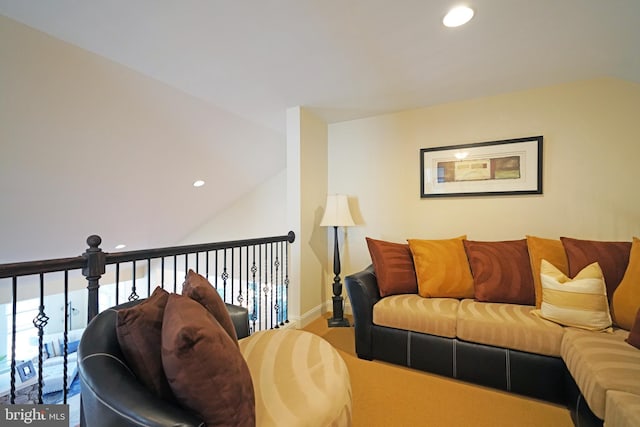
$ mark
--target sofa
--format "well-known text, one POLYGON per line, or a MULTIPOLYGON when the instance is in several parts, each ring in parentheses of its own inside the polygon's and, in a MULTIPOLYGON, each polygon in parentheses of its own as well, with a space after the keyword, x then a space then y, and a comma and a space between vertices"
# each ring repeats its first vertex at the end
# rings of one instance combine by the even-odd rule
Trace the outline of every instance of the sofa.
POLYGON ((363 360, 380 360, 568 406, 576 426, 640 426, 640 266, 640 240, 634 237, 632 242, 608 242, 569 238, 551 239, 529 236, 518 240, 497 242, 474 241, 460 237, 437 240, 409 239, 407 244, 366 238, 373 263, 362 271, 346 276, 345 283, 353 314, 357 356, 363 360))
MULTIPOLYGON (((43 381, 42 394, 45 395, 63 390, 64 380, 64 332, 43 335, 43 381)), ((77 350, 84 328, 67 331, 67 362, 66 366, 67 380, 67 388, 70 387, 77 374, 77 350)), ((34 359, 34 365, 38 362, 34 359)))
MULTIPOLYGON (((42 389, 39 391, 38 372, 39 357, 35 355, 30 359, 17 361, 16 365, 15 382, 15 397, 14 402, 18 404, 37 403, 40 393, 44 403, 60 403, 63 399, 63 391, 65 383, 65 371, 66 373, 66 386, 69 391, 68 398, 74 390, 70 390, 77 375, 77 347, 84 329, 67 330, 67 353, 65 365, 64 346, 64 332, 52 333, 43 335, 42 362, 42 389)), ((11 382, 10 363, 0 375, 0 404, 5 404, 11 402, 11 382)), ((37 344, 37 337, 34 337, 34 344, 37 344)))
POLYGON ((158 287, 147 299, 125 303, 102 312, 89 323, 81 339, 78 354, 82 401, 81 425, 94 427, 107 426, 199 426, 214 425, 237 426, 349 426, 351 422, 351 386, 345 362, 331 345, 317 335, 293 329, 267 330, 250 334, 247 309, 222 302, 216 291, 204 277, 190 271, 183 287, 182 295, 169 293, 158 287))

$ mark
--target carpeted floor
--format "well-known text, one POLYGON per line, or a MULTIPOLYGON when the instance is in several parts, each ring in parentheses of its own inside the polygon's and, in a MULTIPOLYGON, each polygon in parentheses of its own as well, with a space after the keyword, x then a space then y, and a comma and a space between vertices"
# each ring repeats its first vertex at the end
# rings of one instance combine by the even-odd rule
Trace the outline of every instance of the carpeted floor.
POLYGON ((435 426, 452 427, 462 426, 487 427, 516 426, 520 427, 573 426, 568 410, 561 406, 451 379, 378 361, 359 360, 355 354, 354 328, 327 328, 326 318, 319 318, 303 329, 321 336, 337 349, 345 361, 350 373, 353 396, 353 427, 435 426))

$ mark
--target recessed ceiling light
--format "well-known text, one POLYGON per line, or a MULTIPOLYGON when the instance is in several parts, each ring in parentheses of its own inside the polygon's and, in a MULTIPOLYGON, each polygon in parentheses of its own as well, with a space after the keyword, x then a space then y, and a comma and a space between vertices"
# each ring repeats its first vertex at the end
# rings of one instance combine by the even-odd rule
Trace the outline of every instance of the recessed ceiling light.
POLYGON ((443 19, 443 24, 448 27, 457 27, 465 24, 471 20, 474 15, 474 10, 466 6, 459 6, 450 10, 447 14, 443 19))
POLYGON ((122 249, 126 247, 126 245, 124 244, 117 244, 119 245, 115 246, 115 249, 122 249))
POLYGON ((202 187, 205 183, 205 181, 201 180, 196 180, 193 184, 194 187, 202 187))

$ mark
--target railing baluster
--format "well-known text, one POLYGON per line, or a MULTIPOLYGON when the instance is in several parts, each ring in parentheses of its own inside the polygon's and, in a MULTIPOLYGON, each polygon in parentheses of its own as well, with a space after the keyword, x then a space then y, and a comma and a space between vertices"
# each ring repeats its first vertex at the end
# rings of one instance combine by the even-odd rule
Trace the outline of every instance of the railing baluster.
MULTIPOLYGON (((16 338, 17 306, 17 278, 18 277, 14 276, 12 282, 12 348, 11 357, 10 380, 10 400, 11 404, 15 404, 15 392, 16 394, 15 385, 16 363, 16 338)), ((42 338, 40 334, 40 349, 42 345, 42 338)))
POLYGON ((227 270, 227 249, 223 249, 223 270, 221 278, 222 280, 223 290, 223 294, 222 299, 226 302, 227 284, 228 275, 227 270))
POLYGON ((268 305, 268 290, 269 292, 268 283, 268 247, 265 243, 264 258, 264 284, 263 288, 264 298, 264 305, 265 321, 264 326, 267 330, 269 323, 269 315, 272 311, 267 309, 268 305))
POLYGON ((120 263, 116 263, 115 283, 115 300, 118 305, 120 301, 119 296, 119 291, 120 285, 119 287, 120 279, 120 263))
POLYGON ((147 258, 147 295, 150 296, 151 294, 151 288, 152 284, 151 277, 151 258, 147 258))
POLYGON ((68 391, 67 392, 68 382, 67 376, 68 372, 68 333, 69 325, 71 317, 70 317, 72 313, 69 313, 68 288, 68 272, 69 271, 65 270, 64 275, 64 311, 65 321, 63 339, 63 403, 66 404, 68 391))
POLYGON ((231 294, 229 300, 229 302, 234 303, 233 299, 233 295, 235 295, 235 287, 236 267, 235 263, 236 261, 236 254, 237 250, 236 248, 232 248, 230 249, 231 255, 231 276, 230 274, 231 280, 231 294))
POLYGON ((272 258, 273 258, 273 249, 275 245, 275 257, 272 261, 275 268, 275 277, 272 281, 272 296, 273 294, 273 289, 275 286, 275 302, 273 303, 273 307, 275 315, 275 327, 276 329, 280 327, 280 317, 279 313, 280 309, 279 303, 278 282, 279 264, 278 251, 279 245, 276 243, 272 243, 272 258))
POLYGON ((286 258, 284 270, 285 274, 284 282, 285 292, 285 300, 286 298, 284 312, 285 324, 289 322, 288 316, 288 312, 289 304, 288 306, 289 284, 289 279, 288 275, 289 269, 289 245, 286 245, 284 250, 286 258))
POLYGON ((205 276, 208 280, 210 268, 210 253, 208 250, 206 253, 206 272, 205 276))
MULTIPOLYGON (((44 328, 48 323, 49 317, 45 314, 44 295, 44 274, 40 272, 39 279, 40 302, 38 315, 34 321, 34 325, 39 329, 39 348, 42 348, 43 344, 43 332, 44 328)), ((38 386, 37 403, 42 404, 42 390, 43 384, 42 377, 43 365, 42 352, 40 351, 38 355, 38 386)))
POLYGON ((174 258, 173 269, 173 292, 176 293, 177 291, 177 264, 178 260, 177 259, 177 255, 174 255, 173 260, 174 258))
POLYGON ((134 259, 132 262, 132 290, 128 298, 128 301, 132 301, 140 299, 137 293, 136 280, 136 262, 134 259))
POLYGON ((257 314, 258 307, 257 306, 257 298, 259 298, 259 293, 256 293, 256 273, 258 269, 256 265, 256 246, 253 246, 252 249, 253 254, 252 258, 252 262, 251 273, 252 273, 251 286, 252 306, 252 310, 250 314, 252 322, 252 331, 255 331, 256 326, 257 314))

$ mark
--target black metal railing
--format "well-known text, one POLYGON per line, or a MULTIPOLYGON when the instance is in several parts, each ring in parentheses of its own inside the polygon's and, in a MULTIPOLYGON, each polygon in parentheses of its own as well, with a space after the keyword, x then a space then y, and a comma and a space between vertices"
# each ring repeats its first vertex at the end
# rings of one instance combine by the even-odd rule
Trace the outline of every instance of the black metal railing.
POLYGON ((31 403, 67 403, 70 350, 69 333, 80 330, 101 311, 111 306, 149 296, 157 285, 172 292, 181 292, 178 286, 183 280, 188 270, 192 269, 207 278, 226 302, 248 308, 251 331, 278 328, 288 323, 289 257, 289 245, 295 241, 294 232, 281 236, 113 253, 105 253, 100 249, 101 237, 93 235, 87 238, 88 249, 79 257, 7 264, 0 265, 0 294, 5 312, 0 324, 9 354, 0 363, 0 378, 9 384, 0 383, 0 404, 31 403), (47 359, 60 356, 62 382, 59 402, 43 402, 43 387, 52 377, 47 370, 47 359), (73 317, 85 313, 77 323, 73 326, 73 317), (31 350, 38 352, 34 355, 28 354, 31 350))

